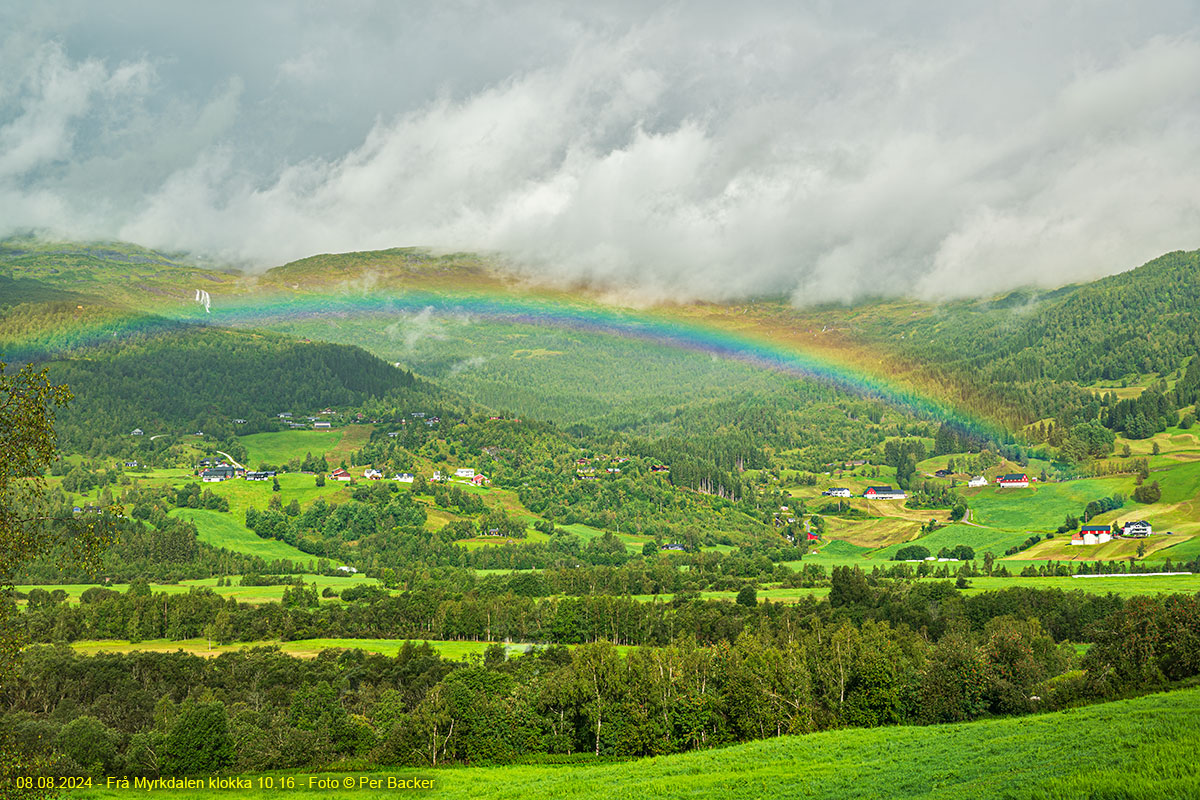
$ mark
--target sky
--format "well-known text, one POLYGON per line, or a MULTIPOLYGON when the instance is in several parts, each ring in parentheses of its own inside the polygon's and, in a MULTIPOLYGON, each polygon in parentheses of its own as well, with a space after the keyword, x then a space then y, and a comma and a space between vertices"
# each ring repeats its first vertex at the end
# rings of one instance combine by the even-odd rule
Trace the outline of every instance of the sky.
POLYGON ((584 3, 526 2, 95 2, 52 0, 0 6, 0 236, 32 230, 73 239, 118 239, 256 270, 317 253, 413 246, 491 253, 513 273, 557 285, 598 287, 638 302, 748 299, 784 295, 798 305, 890 295, 939 300, 1081 281, 1129 269, 1167 251, 1200 248, 1200 5, 1193 2, 981 2, 957 1, 584 3))

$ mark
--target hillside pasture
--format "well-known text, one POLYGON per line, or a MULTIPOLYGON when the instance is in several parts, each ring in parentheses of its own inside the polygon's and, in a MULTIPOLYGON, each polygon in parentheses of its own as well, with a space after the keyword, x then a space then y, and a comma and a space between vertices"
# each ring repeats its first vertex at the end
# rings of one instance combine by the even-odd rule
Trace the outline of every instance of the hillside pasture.
MULTIPOLYGON (((1073 800, 1077 798, 1180 798, 1200 796, 1200 766, 1194 744, 1200 737, 1200 689, 1187 689, 1047 714, 924 727, 912 726, 841 730, 775 738, 729 747, 620 763, 579 761, 568 765, 521 765, 435 769, 398 768, 374 774, 379 779, 387 776, 433 778, 435 787, 431 795, 448 800, 483 797, 514 800, 567 800, 598 797, 631 798, 758 800, 810 797, 832 800, 867 797, 996 800, 1073 800), (1079 742, 1103 742, 1084 757, 1079 756, 1079 742)), ((351 798, 396 797, 396 790, 309 789, 309 774, 292 773, 297 787, 287 795, 314 798, 351 798)), ((138 791, 141 796, 187 800, 211 797, 210 789, 138 791)), ((124 797, 129 791, 99 787, 72 792, 79 800, 124 797)), ((279 794, 279 788, 250 790, 241 797, 262 798, 279 794)), ((324 777, 357 780, 354 773, 329 773, 324 777)), ((274 773, 275 787, 286 773, 274 773)))
MULTIPOLYGON (((245 526, 239 517, 229 512, 220 512, 209 510, 185 508, 178 508, 170 510, 170 515, 193 522, 196 526, 199 540, 214 547, 227 549, 233 552, 260 557, 267 561, 290 560, 301 565, 307 565, 310 561, 315 563, 317 558, 283 542, 261 538, 245 526)), ((331 558, 331 563, 341 563, 331 558)))
MULTIPOLYGON (((265 463, 277 466, 283 465, 294 458, 303 460, 307 452, 316 457, 332 452, 346 435, 347 427, 327 430, 294 430, 258 433, 239 437, 239 442, 246 448, 247 454, 245 466, 249 469, 257 469, 260 464, 265 463)), ((336 466, 336 462, 331 462, 331 467, 336 466)))

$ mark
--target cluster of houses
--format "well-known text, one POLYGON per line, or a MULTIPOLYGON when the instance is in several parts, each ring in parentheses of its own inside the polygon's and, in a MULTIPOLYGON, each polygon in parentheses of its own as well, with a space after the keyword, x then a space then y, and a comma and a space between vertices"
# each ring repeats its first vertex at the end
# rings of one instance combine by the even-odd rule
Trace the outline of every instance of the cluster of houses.
MULTIPOLYGON (((288 428, 293 430, 308 429, 311 423, 312 430, 327 430, 332 428, 331 422, 323 420, 316 416, 308 416, 305 422, 294 420, 291 412, 282 412, 277 415, 280 421, 287 425, 288 428)), ((331 410, 327 409, 321 414, 333 414, 331 410)))
MULTIPOLYGON (((593 465, 593 459, 583 457, 576 459, 576 480, 598 480, 600 476, 597 467, 593 465)), ((606 460, 611 464, 622 464, 628 461, 628 457, 614 457, 606 460)), ((622 468, 610 465, 604 468, 605 472, 609 474, 620 474, 622 468)), ((668 467, 661 465, 655 465, 651 467, 651 472, 663 472, 668 471, 668 467)), ((602 464, 606 459, 598 456, 595 461, 602 464)))
MULTIPOLYGON (((490 485, 490 481, 485 475, 479 474, 472 468, 456 468, 455 477, 466 483, 477 486, 485 486, 490 485)), ((342 468, 331 471, 330 480, 342 482, 350 482, 353 477, 350 472, 342 468)), ((368 467, 364 471, 362 477, 368 480, 383 480, 385 476, 383 472, 377 469, 368 467)), ((394 474, 389 480, 402 483, 413 483, 416 477, 413 473, 404 472, 394 474)), ((434 471, 433 480, 439 482, 448 479, 442 472, 434 471)))
MULTIPOLYGON (((1085 525, 1072 535, 1071 545, 1089 545, 1102 544, 1110 541, 1114 538, 1111 528, 1105 525, 1085 525)), ((1145 538, 1153 533, 1151 523, 1143 520, 1126 522, 1118 536, 1125 538, 1145 538)))

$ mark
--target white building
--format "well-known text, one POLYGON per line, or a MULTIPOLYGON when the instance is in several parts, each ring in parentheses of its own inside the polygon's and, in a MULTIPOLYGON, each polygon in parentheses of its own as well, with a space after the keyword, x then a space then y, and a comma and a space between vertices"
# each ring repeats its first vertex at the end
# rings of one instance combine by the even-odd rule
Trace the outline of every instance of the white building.
POLYGON ((371 468, 369 468, 364 471, 363 476, 365 478, 375 480, 381 479, 383 476, 381 471, 371 468))
POLYGON ((975 476, 968 481, 967 486, 973 488, 986 486, 989 484, 985 476, 975 476))
POLYGON ((840 487, 834 487, 827 490, 822 493, 825 496, 850 498, 851 496, 851 489, 840 487))
POLYGON ((1143 538, 1152 534, 1152 525, 1147 521, 1133 521, 1125 523, 1121 532, 1123 536, 1134 538, 1143 538))
POLYGON ((410 473, 400 473, 392 477, 394 481, 406 483, 413 483, 415 479, 414 475, 410 473))
POLYGON ((475 475, 475 470, 472 468, 457 468, 455 471, 455 476, 463 478, 473 478, 475 475))

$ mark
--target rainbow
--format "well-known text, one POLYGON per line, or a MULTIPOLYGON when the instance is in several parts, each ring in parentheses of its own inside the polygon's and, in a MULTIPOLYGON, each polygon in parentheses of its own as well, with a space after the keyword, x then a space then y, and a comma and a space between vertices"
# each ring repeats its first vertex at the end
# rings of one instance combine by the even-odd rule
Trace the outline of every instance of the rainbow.
POLYGON ((229 295, 212 299, 211 307, 174 301, 162 303, 142 314, 114 310, 79 319, 8 346, 8 357, 15 360, 43 360, 72 349, 178 329, 180 325, 239 327, 266 325, 280 320, 338 315, 391 315, 425 313, 532 325, 634 339, 673 349, 702 353, 803 379, 819 381, 855 395, 878 400, 922 418, 949 423, 962 432, 999 442, 1012 441, 1004 426, 937 399, 896 379, 853 362, 845 355, 774 341, 766 335, 730 330, 715 322, 682 319, 670 309, 636 311, 563 298, 504 294, 500 290, 484 293, 440 288, 436 293, 421 291, 382 291, 358 294, 287 293, 229 295))
POLYGON ((714 323, 698 323, 673 317, 671 310, 639 311, 553 299, 441 291, 351 295, 297 294, 217 299, 208 315, 195 311, 185 316, 195 322, 231 326, 265 324, 282 319, 340 315, 429 313, 445 317, 463 317, 532 325, 634 339, 664 347, 706 354, 803 379, 819 381, 853 394, 885 402, 922 418, 946 422, 963 432, 998 441, 1011 440, 1001 425, 942 402, 903 384, 827 354, 773 342, 765 336, 728 330, 714 323))

